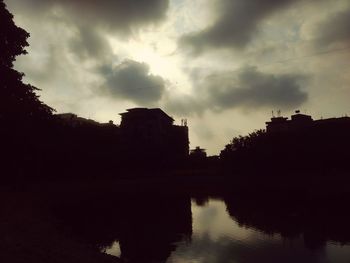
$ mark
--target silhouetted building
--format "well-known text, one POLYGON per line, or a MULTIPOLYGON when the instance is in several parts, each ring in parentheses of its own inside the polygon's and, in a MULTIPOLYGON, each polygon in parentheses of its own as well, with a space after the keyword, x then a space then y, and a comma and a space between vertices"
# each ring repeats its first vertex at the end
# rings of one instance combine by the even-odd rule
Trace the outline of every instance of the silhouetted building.
POLYGON ((173 124, 174 119, 169 116, 159 108, 154 109, 140 108, 135 108, 129 109, 125 113, 121 113, 122 118, 120 126, 124 132, 132 136, 136 135, 147 139, 152 138, 156 136, 161 136, 169 131, 173 124))
POLYGON ((64 113, 60 114, 56 114, 55 116, 60 120, 62 124, 67 126, 76 127, 87 124, 98 125, 99 123, 93 120, 80 117, 75 114, 71 113, 64 113))
POLYGON ((85 125, 97 126, 104 127, 116 127, 118 126, 114 125, 113 121, 109 121, 108 123, 100 123, 95 121, 91 119, 87 119, 82 117, 77 116, 76 114, 70 113, 60 113, 62 114, 57 114, 55 115, 57 118, 63 125, 73 127, 79 127, 85 125))
POLYGON ((197 146, 196 148, 191 150, 190 153, 190 157, 196 159, 205 159, 207 157, 206 150, 197 146))
POLYGON ((182 126, 173 125, 174 119, 158 108, 132 108, 134 109, 129 109, 125 112, 120 114, 122 118, 120 126, 123 140, 126 144, 128 148, 127 151, 131 152, 135 155, 143 155, 149 159, 158 158, 159 161, 177 160, 184 159, 188 156, 189 150, 188 128, 184 121, 182 126))
POLYGON ((343 117, 335 118, 322 119, 314 121, 314 122, 315 127, 331 127, 338 126, 336 127, 343 126, 344 128, 350 126, 350 117, 346 116, 343 117))
POLYGON ((296 111, 294 115, 292 115, 290 120, 286 117, 280 116, 271 118, 272 121, 266 122, 266 131, 269 133, 281 132, 292 131, 300 131, 304 129, 311 128, 335 128, 335 127, 339 128, 339 125, 348 126, 350 125, 350 117, 331 118, 327 119, 313 120, 311 116, 304 114, 300 113, 300 111, 296 111))
POLYGON ((287 117, 272 117, 270 122, 266 122, 266 128, 267 132, 277 132, 288 131, 289 127, 289 122, 287 117))
POLYGON ((206 150, 197 146, 196 148, 191 150, 190 152, 189 159, 189 163, 190 167, 195 168, 202 168, 207 169, 207 157, 206 150))

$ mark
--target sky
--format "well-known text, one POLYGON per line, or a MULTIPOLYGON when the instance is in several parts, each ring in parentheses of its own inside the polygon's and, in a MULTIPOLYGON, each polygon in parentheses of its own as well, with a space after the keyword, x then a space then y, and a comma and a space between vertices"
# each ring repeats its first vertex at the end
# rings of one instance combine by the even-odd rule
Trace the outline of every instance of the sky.
POLYGON ((211 155, 218 154, 233 137, 248 134, 257 129, 263 129, 273 112, 280 110, 283 116, 289 116, 296 110, 312 115, 316 119, 350 115, 350 0, 98 0, 5 0, 9 10, 14 14, 16 24, 30 33, 28 55, 19 57, 15 65, 16 69, 26 74, 25 81, 41 89, 40 98, 59 113, 72 112, 104 123, 112 119, 117 125, 120 121, 119 113, 134 107, 160 107, 180 124, 182 119, 187 119, 190 132, 190 147, 201 146, 211 155))

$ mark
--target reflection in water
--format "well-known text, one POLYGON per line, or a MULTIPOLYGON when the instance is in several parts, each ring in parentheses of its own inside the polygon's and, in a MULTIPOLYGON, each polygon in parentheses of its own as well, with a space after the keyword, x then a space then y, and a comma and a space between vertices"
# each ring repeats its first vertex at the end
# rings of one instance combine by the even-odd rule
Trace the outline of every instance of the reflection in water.
POLYGON ((191 202, 189 197, 159 197, 155 196, 139 199, 129 199, 121 211, 122 211, 120 220, 122 228, 121 229, 119 239, 122 259, 127 259, 132 262, 164 262, 168 258, 170 254, 176 247, 176 243, 184 240, 189 241, 192 234, 192 225, 191 202))
POLYGON ((180 242, 189 243, 192 233, 192 225, 191 202, 190 197, 184 196, 156 196, 148 194, 141 196, 127 195, 89 200, 70 206, 59 207, 59 216, 63 221, 64 225, 69 226, 71 232, 85 242, 96 247, 101 250, 118 256, 118 247, 120 250, 120 258, 128 262, 165 262, 170 255, 176 248, 176 244, 180 242))
MULTIPOLYGON (((213 200, 212 198, 206 206, 198 206, 196 201, 192 203, 193 226, 192 244, 180 244, 176 251, 174 251, 167 262, 170 263, 223 263, 231 262, 240 263, 267 262, 271 263, 290 262, 303 262, 307 263, 326 262, 348 263, 350 256, 350 246, 327 242, 322 246, 311 249, 305 245, 302 235, 298 234, 292 236, 286 237, 270 224, 270 228, 266 231, 259 226, 269 223, 267 217, 264 222, 260 222, 254 211, 249 213, 249 225, 244 223, 243 214, 235 213, 240 216, 240 220, 229 214, 227 210, 232 209, 235 205, 226 200, 226 204, 221 200, 213 200), (257 224, 255 226, 252 220, 257 224)), ((295 228, 292 223, 291 228, 295 228)), ((279 220, 273 220, 274 223, 279 220)))
POLYGON ((256 199, 250 197, 246 198, 228 197, 225 198, 228 213, 239 225, 256 229, 268 234, 279 233, 284 239, 290 239, 298 237, 302 237, 307 248, 312 249, 322 248, 326 246, 327 241, 333 241, 342 245, 350 242, 350 229, 349 225, 350 219, 350 214, 346 208, 348 203, 346 196, 330 197, 326 199, 312 199, 304 197, 294 198, 287 194, 285 195, 280 195, 279 198, 267 196, 256 199))
POLYGON ((302 205, 295 200, 290 205, 286 200, 280 199, 281 203, 271 203, 266 200, 235 198, 231 196, 218 199, 203 197, 191 200, 189 196, 168 196, 146 195, 138 196, 130 194, 103 198, 97 198, 74 205, 61 207, 58 213, 64 224, 77 237, 107 253, 118 256, 127 262, 210 263, 233 262, 237 263, 266 262, 272 263, 277 262, 331 262, 348 263, 350 256, 350 246, 346 245, 350 240, 350 234, 348 225, 349 219, 342 209, 328 207, 326 203, 322 201, 322 206, 304 204, 302 205))
POLYGON ((115 241, 111 246, 106 248, 103 250, 102 251, 107 254, 118 257, 120 257, 121 253, 120 249, 120 245, 118 241, 115 241))

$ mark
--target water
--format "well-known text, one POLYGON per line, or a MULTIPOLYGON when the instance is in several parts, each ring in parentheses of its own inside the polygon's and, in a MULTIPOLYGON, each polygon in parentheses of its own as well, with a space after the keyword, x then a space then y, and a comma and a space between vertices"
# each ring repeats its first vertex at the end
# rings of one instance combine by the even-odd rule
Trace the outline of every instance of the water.
POLYGON ((166 262, 171 263, 225 263, 230 262, 234 263, 267 262, 337 262, 350 263, 350 246, 327 242, 325 247, 310 249, 305 246, 303 238, 299 236, 289 239, 282 237, 281 234, 267 234, 257 229, 244 227, 231 218, 227 212, 225 203, 221 200, 211 200, 204 206, 199 206, 192 202, 193 224, 193 233, 191 243, 180 242, 176 250, 174 251, 166 262))
POLYGON ((149 193, 141 195, 128 195, 114 196, 104 200, 95 199, 79 206, 73 206, 64 212, 67 216, 67 222, 79 237, 104 252, 122 258, 125 262, 162 263, 249 263, 253 262, 284 263, 350 263, 350 217, 343 203, 324 202, 308 204, 301 204, 294 200, 290 203, 280 198, 273 202, 268 202, 262 198, 254 198, 247 199, 228 196, 215 198, 168 195, 154 195, 149 193))
MULTIPOLYGON (((182 239, 173 243, 174 249, 169 256, 164 262, 171 263, 225 263, 229 262, 236 263, 265 262, 306 262, 310 263, 317 262, 329 262, 350 263, 350 245, 342 245, 338 242, 332 241, 328 241, 324 244, 311 248, 306 245, 302 234, 298 234, 292 238, 287 238, 279 233, 268 233, 253 227, 248 227, 239 223, 229 215, 225 201, 218 199, 209 199, 205 204, 198 205, 193 199, 191 203, 192 223, 192 233, 190 239, 183 234, 182 239)), ((119 242, 115 241, 105 252, 117 256, 121 257, 121 250, 119 242)), ((147 259, 147 262, 162 262, 157 260, 147 259)), ((148 242, 152 243, 152 236, 149 236, 148 242)), ((145 247, 150 246, 145 243, 145 247)))

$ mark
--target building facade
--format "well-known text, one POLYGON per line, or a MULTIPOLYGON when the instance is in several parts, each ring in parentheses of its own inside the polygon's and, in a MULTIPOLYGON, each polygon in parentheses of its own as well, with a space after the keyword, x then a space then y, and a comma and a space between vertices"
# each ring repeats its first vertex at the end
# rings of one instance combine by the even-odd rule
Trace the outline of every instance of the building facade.
POLYGON ((132 154, 136 157, 144 156, 145 160, 157 159, 161 162, 177 161, 187 158, 189 151, 188 126, 186 125, 179 126, 174 124, 174 119, 158 108, 132 108, 121 114, 121 120, 120 127, 123 140, 128 150, 128 154, 132 154))

